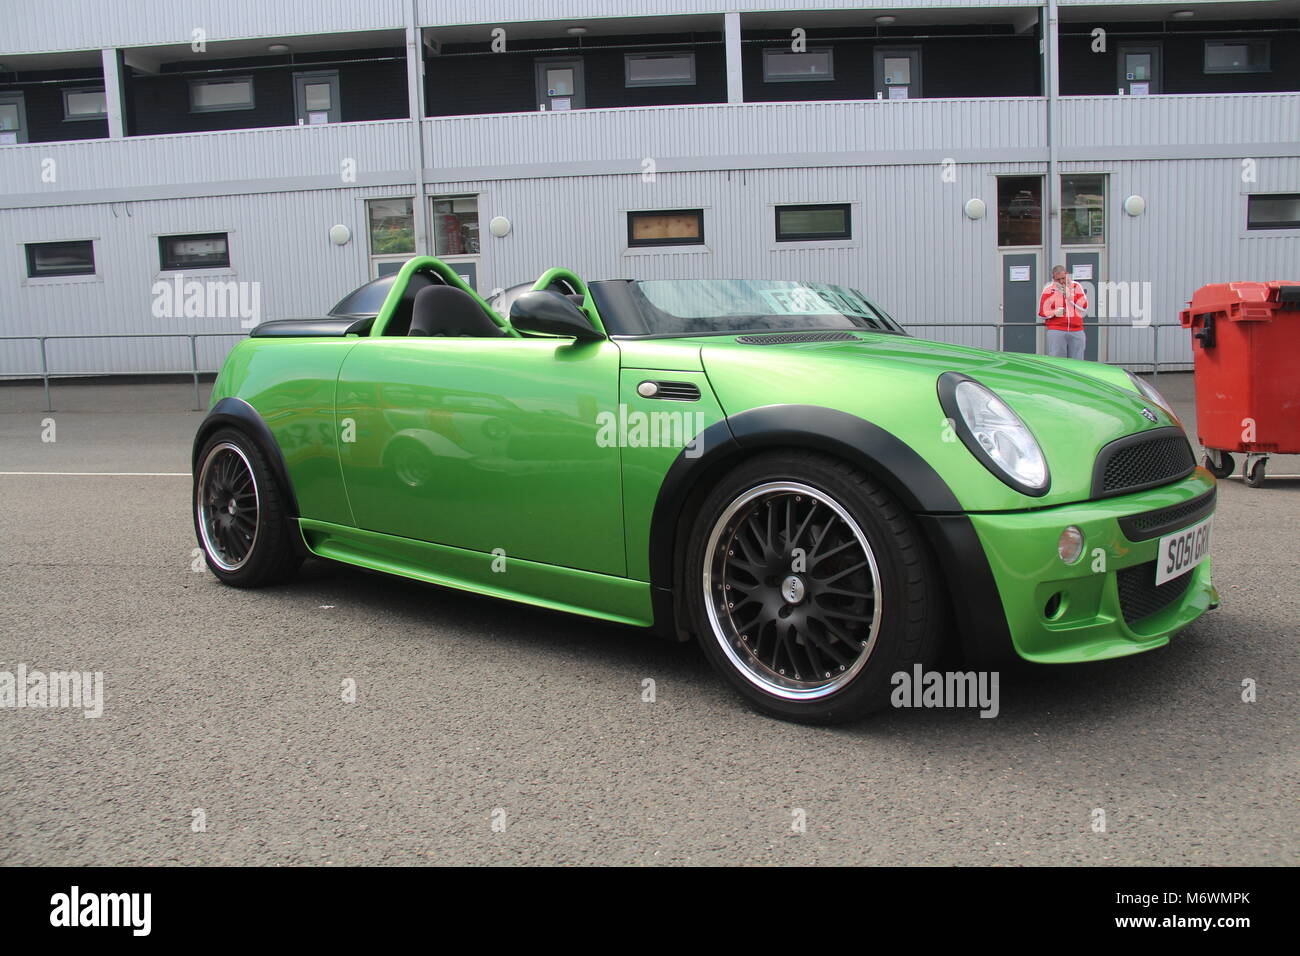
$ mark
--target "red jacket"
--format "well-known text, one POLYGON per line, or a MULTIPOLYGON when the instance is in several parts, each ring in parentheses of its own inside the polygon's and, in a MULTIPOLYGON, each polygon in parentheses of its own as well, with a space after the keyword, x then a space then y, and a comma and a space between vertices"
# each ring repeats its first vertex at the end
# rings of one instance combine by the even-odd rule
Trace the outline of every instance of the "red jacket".
POLYGON ((1041 294, 1038 315, 1046 320, 1046 328, 1063 331, 1083 331, 1083 319, 1088 307, 1087 296, 1082 286, 1071 279, 1069 301, 1058 283, 1052 281, 1045 286, 1041 294), (1062 318, 1055 315, 1056 309, 1065 308, 1065 314, 1062 318))

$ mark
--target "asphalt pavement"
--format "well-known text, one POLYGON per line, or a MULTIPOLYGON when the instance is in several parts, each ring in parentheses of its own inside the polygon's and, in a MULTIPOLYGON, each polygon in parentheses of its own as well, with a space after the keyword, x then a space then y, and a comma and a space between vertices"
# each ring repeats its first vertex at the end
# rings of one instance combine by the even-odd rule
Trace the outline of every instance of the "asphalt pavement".
MULTIPOLYGON (((999 716, 982 720, 974 710, 891 710, 852 726, 817 730, 756 715, 712 673, 696 646, 669 644, 633 630, 312 561, 294 584, 252 592, 226 588, 195 564, 188 480, 190 441, 199 420, 188 385, 55 385, 52 415, 38 387, 0 386, 0 669, 102 671, 104 715, 89 719, 73 709, 0 709, 0 864, 776 864, 1292 864, 1300 862, 1296 835, 1300 478, 1271 478, 1261 490, 1224 480, 1215 525, 1214 572, 1224 603, 1157 652, 1111 662, 1002 675, 999 716), (1243 682, 1254 682, 1255 702, 1243 701, 1243 682)), ((1160 375, 1159 381, 1190 423, 1191 375, 1160 375)), ((1275 458, 1269 474, 1300 474, 1300 461, 1275 458)))

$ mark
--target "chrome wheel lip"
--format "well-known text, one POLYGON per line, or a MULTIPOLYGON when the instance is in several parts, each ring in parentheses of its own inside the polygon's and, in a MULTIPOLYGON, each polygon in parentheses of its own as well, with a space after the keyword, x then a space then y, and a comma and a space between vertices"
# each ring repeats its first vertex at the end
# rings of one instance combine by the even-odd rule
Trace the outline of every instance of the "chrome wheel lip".
POLYGON ((827 493, 805 483, 792 481, 772 481, 758 485, 737 496, 715 522, 706 543, 702 581, 704 604, 714 640, 739 674, 764 693, 788 701, 814 701, 833 695, 849 684, 861 671, 871 657, 878 639, 883 606, 879 568, 869 540, 859 525, 842 505, 827 493), (725 625, 719 617, 713 594, 719 545, 730 521, 743 509, 756 499, 777 494, 807 495, 833 511, 847 526, 862 549, 869 566, 874 598, 869 635, 857 658, 849 668, 826 681, 797 681, 772 672, 761 664, 738 653, 725 625))
POLYGON ((249 458, 241 448, 232 442, 226 441, 218 444, 210 450, 203 463, 195 488, 195 506, 199 533, 204 550, 209 560, 220 569, 227 572, 237 572, 249 562, 260 537, 261 528, 260 513, 260 491, 255 473, 249 458), (221 500, 210 508, 208 504, 207 487, 214 463, 222 452, 232 452, 240 459, 252 483, 254 502, 254 534, 244 555, 237 563, 226 560, 213 540, 209 522, 214 512, 226 510, 227 504, 221 500))

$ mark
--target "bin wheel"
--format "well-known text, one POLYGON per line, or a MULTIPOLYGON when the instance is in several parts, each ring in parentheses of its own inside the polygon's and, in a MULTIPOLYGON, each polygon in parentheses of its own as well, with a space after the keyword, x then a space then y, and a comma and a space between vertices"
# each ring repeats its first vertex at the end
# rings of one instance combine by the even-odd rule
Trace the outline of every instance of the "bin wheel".
POLYGON ((1227 452, 1207 452, 1203 460, 1204 466, 1218 479, 1225 479, 1231 475, 1235 467, 1235 463, 1231 454, 1227 452), (1216 465, 1216 455, 1218 460, 1216 465))
POLYGON ((1267 459, 1261 458, 1248 465, 1248 469, 1243 469, 1244 473, 1243 476, 1246 484, 1253 488, 1260 488, 1264 483, 1267 459))

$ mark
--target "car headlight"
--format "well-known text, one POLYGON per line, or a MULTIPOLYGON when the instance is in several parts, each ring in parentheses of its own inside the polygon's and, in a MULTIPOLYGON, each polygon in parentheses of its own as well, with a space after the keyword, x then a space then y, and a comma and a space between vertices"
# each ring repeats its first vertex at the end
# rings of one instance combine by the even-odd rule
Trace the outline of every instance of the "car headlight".
POLYGON ((1045 457, 1035 437, 1022 420, 992 391, 970 377, 954 372, 948 372, 940 377, 938 384, 941 405, 964 444, 996 477, 1023 494, 1035 497, 1045 495, 1050 486, 1050 475, 1045 457))
POLYGON ((1134 373, 1126 370, 1126 372, 1136 391, 1148 401, 1158 406, 1163 410, 1177 423, 1181 426, 1179 418, 1173 409, 1171 403, 1153 386, 1144 381, 1134 373))

